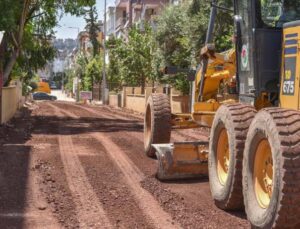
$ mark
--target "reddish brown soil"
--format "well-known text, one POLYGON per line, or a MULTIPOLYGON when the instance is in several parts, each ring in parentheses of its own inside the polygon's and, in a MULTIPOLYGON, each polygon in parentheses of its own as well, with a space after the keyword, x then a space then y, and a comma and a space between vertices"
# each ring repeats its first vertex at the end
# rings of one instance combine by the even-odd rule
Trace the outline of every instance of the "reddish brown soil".
MULTIPOLYGON (((31 112, 27 109, 9 125, 0 128, 0 180, 1 184, 0 193, 0 228, 157 228, 249 228, 244 212, 235 212, 227 213, 215 207, 211 197, 207 178, 168 183, 162 183, 155 179, 156 161, 145 156, 143 152, 143 123, 141 115, 119 109, 108 107, 96 107, 59 102, 52 103, 38 103, 38 107, 31 112)), ((173 141, 196 140, 207 140, 207 130, 199 129, 184 131, 174 131, 172 135, 173 141)))

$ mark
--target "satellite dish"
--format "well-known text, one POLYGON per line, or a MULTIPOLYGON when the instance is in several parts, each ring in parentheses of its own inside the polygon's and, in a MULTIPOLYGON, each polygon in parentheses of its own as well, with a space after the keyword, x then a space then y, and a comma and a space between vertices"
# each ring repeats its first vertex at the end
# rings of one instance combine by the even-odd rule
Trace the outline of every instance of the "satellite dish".
POLYGON ((1 32, 0 30, 0 43, 1 45, 2 41, 4 35, 4 32, 1 32))

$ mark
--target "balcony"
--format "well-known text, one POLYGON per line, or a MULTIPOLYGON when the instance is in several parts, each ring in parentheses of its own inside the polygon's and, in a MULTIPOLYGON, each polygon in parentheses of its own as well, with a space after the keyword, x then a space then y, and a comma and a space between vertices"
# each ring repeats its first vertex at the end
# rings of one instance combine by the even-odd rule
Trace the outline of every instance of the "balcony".
POLYGON ((142 9, 142 0, 132 0, 132 5, 134 9, 142 9))
POLYGON ((116 8, 120 7, 121 8, 125 8, 127 6, 128 2, 128 0, 115 0, 115 4, 116 8))
POLYGON ((124 27, 126 23, 127 19, 125 17, 121 17, 117 19, 116 24, 116 30, 117 30, 124 27))

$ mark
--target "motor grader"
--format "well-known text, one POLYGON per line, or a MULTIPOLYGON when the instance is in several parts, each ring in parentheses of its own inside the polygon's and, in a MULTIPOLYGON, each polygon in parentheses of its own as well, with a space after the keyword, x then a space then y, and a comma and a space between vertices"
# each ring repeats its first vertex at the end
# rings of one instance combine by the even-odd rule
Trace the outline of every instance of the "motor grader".
POLYGON ((159 166, 157 176, 161 180, 185 178, 208 174, 213 199, 218 207, 225 210, 245 209, 247 216, 253 227, 262 228, 300 228, 300 222, 300 93, 300 0, 234 0, 234 8, 235 48, 225 53, 216 53, 213 44, 213 31, 218 10, 229 10, 219 6, 216 1, 212 1, 210 20, 205 46, 201 51, 201 65, 196 74, 193 86, 191 114, 171 114, 170 98, 163 94, 153 94, 148 98, 145 117, 144 135, 145 153, 151 157, 157 157, 159 166), (209 142, 178 142, 170 143, 171 130, 178 128, 194 128, 198 126, 210 127, 209 142))

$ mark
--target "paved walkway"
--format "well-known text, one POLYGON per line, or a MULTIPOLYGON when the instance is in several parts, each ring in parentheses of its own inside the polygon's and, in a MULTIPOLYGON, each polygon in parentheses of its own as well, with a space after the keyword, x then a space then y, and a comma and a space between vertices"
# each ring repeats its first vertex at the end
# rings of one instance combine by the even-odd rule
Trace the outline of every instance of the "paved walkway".
POLYGON ((67 95, 60 90, 53 90, 51 91, 51 95, 52 95, 56 96, 58 101, 62 101, 75 102, 75 99, 68 97, 67 96, 67 95))

